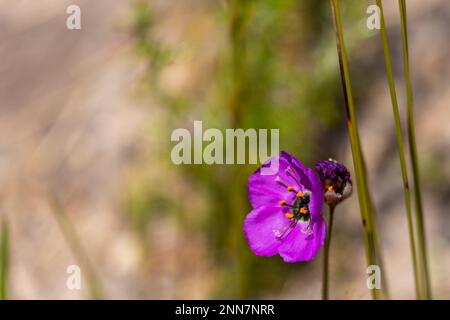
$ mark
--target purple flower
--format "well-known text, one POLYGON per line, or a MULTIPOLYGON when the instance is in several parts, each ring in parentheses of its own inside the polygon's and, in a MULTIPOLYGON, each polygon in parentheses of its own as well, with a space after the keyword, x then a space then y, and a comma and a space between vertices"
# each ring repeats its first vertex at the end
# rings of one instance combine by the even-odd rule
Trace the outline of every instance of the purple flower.
POLYGON ((350 178, 350 174, 346 167, 342 164, 332 159, 327 160, 323 160, 319 161, 316 165, 316 171, 322 184, 324 192, 325 202, 330 206, 334 206, 341 202, 350 196, 352 192, 352 182, 350 178))
POLYGON ((288 263, 313 260, 324 242, 326 233, 326 227, 321 212, 324 197, 321 184, 312 169, 305 168, 301 162, 287 152, 282 151, 280 157, 272 158, 264 164, 249 177, 248 186, 249 199, 253 209, 247 216, 244 223, 244 231, 251 250, 258 256, 272 256, 278 254, 288 263), (278 161, 278 171, 272 175, 261 174, 261 167, 271 167, 271 161, 278 161))

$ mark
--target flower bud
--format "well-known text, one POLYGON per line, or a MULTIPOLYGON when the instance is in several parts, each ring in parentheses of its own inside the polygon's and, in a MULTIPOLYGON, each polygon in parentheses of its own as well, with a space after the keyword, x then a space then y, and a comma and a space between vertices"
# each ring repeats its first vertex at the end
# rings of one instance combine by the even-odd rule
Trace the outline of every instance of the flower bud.
POLYGON ((352 192, 352 183, 350 178, 350 174, 346 167, 342 164, 332 159, 327 160, 322 160, 317 163, 315 168, 323 187, 325 203, 331 206, 335 206, 350 196, 352 192))

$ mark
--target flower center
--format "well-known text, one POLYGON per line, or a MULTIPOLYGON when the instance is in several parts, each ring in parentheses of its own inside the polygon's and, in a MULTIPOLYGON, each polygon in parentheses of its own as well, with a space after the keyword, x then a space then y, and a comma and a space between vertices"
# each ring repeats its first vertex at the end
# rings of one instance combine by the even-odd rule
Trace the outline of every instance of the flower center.
POLYGON ((293 186, 287 186, 288 191, 296 193, 296 196, 292 204, 288 204, 284 199, 279 202, 280 205, 289 207, 292 209, 284 215, 288 219, 294 219, 297 221, 301 221, 306 222, 310 221, 311 214, 309 209, 310 197, 310 191, 304 192, 297 192, 293 186))
POLYGON ((295 219, 298 220, 305 221, 309 221, 310 217, 309 204, 310 200, 310 196, 311 195, 302 193, 300 197, 297 193, 297 195, 292 206, 292 211, 295 219))

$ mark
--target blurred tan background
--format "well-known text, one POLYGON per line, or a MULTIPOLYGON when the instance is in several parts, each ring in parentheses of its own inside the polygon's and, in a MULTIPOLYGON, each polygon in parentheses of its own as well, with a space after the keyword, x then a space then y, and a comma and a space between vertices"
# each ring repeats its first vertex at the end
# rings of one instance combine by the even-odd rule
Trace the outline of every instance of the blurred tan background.
MULTIPOLYGON (((246 178, 257 166, 174 166, 170 159, 170 132, 178 127, 192 128, 193 120, 204 120, 204 127, 280 128, 280 146, 311 166, 319 159, 332 157, 352 167, 344 119, 333 30, 328 1, 278 1, 256 2, 248 12, 223 1, 133 1, 0 0, 0 166, 1 200, 0 215, 6 217, 11 229, 10 297, 14 299, 85 299, 89 298, 144 299, 255 298, 312 299, 320 298, 321 256, 309 264, 284 265, 279 257, 263 258, 251 255, 243 237, 242 222, 249 210, 246 198, 246 178), (82 9, 82 30, 66 29, 66 7, 77 3, 82 9), (74 264, 82 266, 82 290, 66 289, 67 266, 74 264), (231 24, 233 14, 243 18, 240 30, 231 24)), ((435 298, 450 299, 450 125, 450 43, 450 6, 447 0, 408 0, 409 38, 412 75, 432 285, 435 298)), ((366 29, 366 7, 373 2, 352 0, 343 4, 343 16, 362 135, 392 298, 413 299, 414 293, 405 214, 390 102, 379 35, 366 29)), ((331 259, 331 297, 341 299, 367 299, 365 263, 357 199, 354 195, 337 213, 331 259)), ((405 106, 399 19, 397 1, 384 1, 400 104, 405 106)))

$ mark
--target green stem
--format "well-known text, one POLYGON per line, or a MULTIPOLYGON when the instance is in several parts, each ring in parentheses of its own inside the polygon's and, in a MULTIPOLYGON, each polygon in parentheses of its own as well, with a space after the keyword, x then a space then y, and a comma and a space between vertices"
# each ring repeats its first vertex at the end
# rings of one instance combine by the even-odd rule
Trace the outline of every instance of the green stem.
MULTIPOLYGON (((232 87, 227 98, 227 107, 230 113, 231 127, 237 128, 242 126, 243 114, 248 97, 246 94, 249 84, 247 73, 248 72, 247 57, 247 34, 253 11, 254 0, 231 0, 228 2, 229 8, 229 26, 228 24, 230 47, 230 72, 232 87)), ((232 253, 236 252, 238 256, 236 268, 233 269, 238 285, 238 296, 243 299, 248 298, 251 293, 251 288, 248 280, 251 274, 251 261, 248 255, 237 249, 242 245, 237 238, 229 238, 232 253)), ((243 207, 241 194, 239 189, 232 190, 231 200, 228 204, 234 213, 230 223, 230 232, 233 233, 242 228, 242 223, 241 208, 243 207)), ((224 185, 229 185, 238 180, 243 176, 240 168, 233 168, 225 178, 224 185)))
POLYGON ((330 206, 329 209, 329 221, 327 231, 327 236, 324 248, 323 271, 322 294, 322 299, 324 300, 328 300, 329 298, 329 256, 331 240, 332 236, 333 222, 334 212, 335 206, 330 206))
POLYGON ((8 299, 8 279, 9 257, 9 241, 8 226, 5 219, 2 224, 1 232, 0 249, 0 300, 4 300, 8 299))
MULTIPOLYGON (((377 231, 376 228, 373 207, 368 186, 365 162, 362 151, 358 128, 355 108, 351 86, 347 57, 345 47, 339 4, 339 0, 330 0, 333 13, 333 19, 336 32, 336 39, 340 70, 341 80, 343 87, 344 97, 346 110, 347 124, 352 153, 354 167, 355 169, 356 183, 364 235, 366 257, 368 265, 378 265, 383 272, 383 293, 387 299, 388 293, 387 283, 384 276, 384 271, 377 231)), ((372 290, 372 299, 380 299, 378 290, 372 290)))
POLYGON ((404 66, 404 74, 407 98, 408 140, 409 138, 409 154, 413 173, 415 209, 415 217, 417 233, 418 249, 418 258, 421 268, 421 276, 424 293, 424 298, 431 299, 431 291, 426 249, 425 229, 423 215, 423 209, 421 196, 419 168, 416 143, 415 134, 412 87, 411 85, 409 63, 407 28, 407 23, 406 0, 399 0, 399 1, 402 35, 402 42, 404 66))
POLYGON ((382 0, 375 0, 380 10, 381 30, 380 30, 388 79, 391 100, 394 119, 398 154, 400 162, 403 185, 404 200, 405 202, 407 217, 410 245, 413 267, 416 294, 419 299, 421 296, 419 271, 417 263, 415 237, 411 204, 411 194, 410 194, 408 177, 402 131, 397 98, 396 92, 389 46, 383 11, 382 0))
POLYGON ((229 2, 230 10, 229 33, 231 48, 231 76, 233 85, 228 103, 228 108, 230 109, 232 126, 237 127, 241 124, 244 101, 245 101, 245 90, 248 85, 247 68, 247 64, 246 36, 248 27, 253 11, 253 0, 232 0, 229 2))
POLYGON ((58 198, 53 198, 52 206, 53 210, 52 211, 63 235, 65 239, 82 268, 86 271, 89 286, 90 298, 95 300, 104 298, 102 286, 97 275, 95 270, 87 253, 83 246, 79 236, 73 225, 67 216, 64 208, 58 198))

